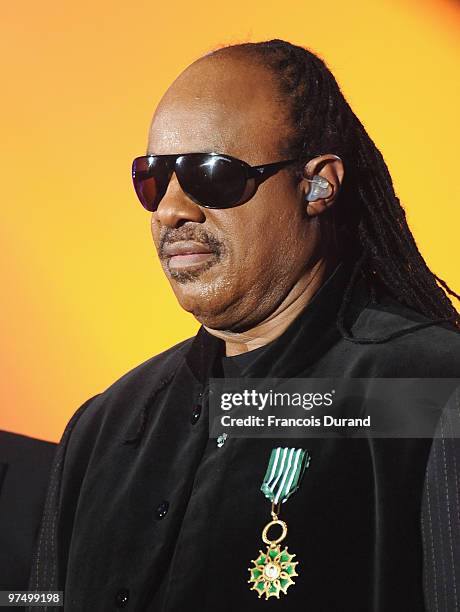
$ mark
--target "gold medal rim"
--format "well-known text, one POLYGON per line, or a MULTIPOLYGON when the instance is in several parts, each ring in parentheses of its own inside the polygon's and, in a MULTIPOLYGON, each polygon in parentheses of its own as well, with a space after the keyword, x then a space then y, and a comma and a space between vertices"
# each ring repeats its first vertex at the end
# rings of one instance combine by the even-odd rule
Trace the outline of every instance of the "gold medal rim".
POLYGON ((262 539, 264 543, 271 546, 275 546, 281 542, 286 538, 287 534, 287 526, 286 522, 279 519, 275 520, 271 520, 264 528, 262 534, 262 539), (268 530, 275 525, 280 525, 282 528, 282 532, 280 536, 276 539, 272 540, 268 538, 268 530))

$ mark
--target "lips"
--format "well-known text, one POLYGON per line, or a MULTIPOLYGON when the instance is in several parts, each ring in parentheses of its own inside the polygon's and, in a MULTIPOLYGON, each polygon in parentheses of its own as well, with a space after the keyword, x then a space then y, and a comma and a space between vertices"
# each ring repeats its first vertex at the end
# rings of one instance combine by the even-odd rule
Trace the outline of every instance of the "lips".
POLYGON ((168 259, 168 266, 171 271, 197 269, 205 265, 209 265, 211 259, 215 258, 216 253, 207 244, 190 241, 181 241, 171 244, 165 245, 163 249, 163 256, 168 259))
POLYGON ((181 241, 172 244, 168 244, 163 247, 164 256, 168 257, 172 257, 180 255, 207 254, 213 253, 213 250, 208 246, 202 243, 191 241, 181 241))

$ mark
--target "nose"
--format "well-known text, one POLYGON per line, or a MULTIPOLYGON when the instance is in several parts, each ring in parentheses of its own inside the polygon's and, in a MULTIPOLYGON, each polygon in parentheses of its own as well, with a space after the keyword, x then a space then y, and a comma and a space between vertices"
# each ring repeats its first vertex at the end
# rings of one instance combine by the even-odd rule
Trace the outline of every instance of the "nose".
POLYGON ((193 202, 183 191, 178 183, 176 175, 173 173, 166 192, 159 204, 157 209, 153 214, 153 219, 162 226, 177 227, 188 221, 200 223, 205 221, 205 216, 202 208, 193 202))

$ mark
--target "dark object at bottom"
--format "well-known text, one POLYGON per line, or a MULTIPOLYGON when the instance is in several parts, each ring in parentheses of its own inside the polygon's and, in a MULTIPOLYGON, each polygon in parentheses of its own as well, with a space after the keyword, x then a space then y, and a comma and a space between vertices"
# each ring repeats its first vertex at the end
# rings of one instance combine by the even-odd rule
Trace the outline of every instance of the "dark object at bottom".
POLYGON ((0 431, 0 590, 27 590, 33 549, 40 525, 51 464, 57 444, 5 431, 0 431))

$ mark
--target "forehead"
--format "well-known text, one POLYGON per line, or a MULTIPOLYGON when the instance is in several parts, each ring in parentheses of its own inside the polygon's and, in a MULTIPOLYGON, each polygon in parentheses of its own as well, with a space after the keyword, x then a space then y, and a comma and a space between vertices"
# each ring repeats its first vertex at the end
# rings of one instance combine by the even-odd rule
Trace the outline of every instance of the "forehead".
POLYGON ((214 151, 240 157, 254 164, 273 160, 287 134, 288 128, 285 111, 273 76, 268 70, 253 62, 238 58, 216 58, 209 56, 194 63, 176 79, 163 97, 154 114, 149 133, 148 152, 156 154, 166 154, 205 151, 214 151))

